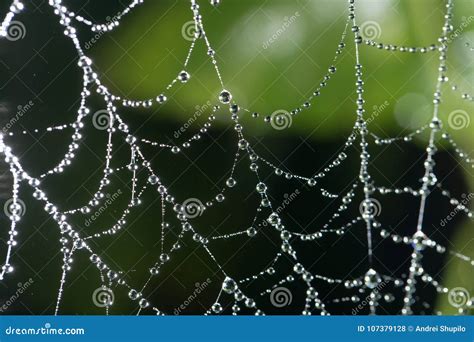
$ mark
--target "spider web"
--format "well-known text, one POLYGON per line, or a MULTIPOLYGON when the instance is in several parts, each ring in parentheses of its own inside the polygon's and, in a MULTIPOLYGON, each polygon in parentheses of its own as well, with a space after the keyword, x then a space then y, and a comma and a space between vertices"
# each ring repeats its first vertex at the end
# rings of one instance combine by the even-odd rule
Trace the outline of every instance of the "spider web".
MULTIPOLYGON (((430 192, 440 191, 456 209, 472 219, 473 215, 463 200, 452 197, 437 178, 435 158, 440 138, 452 146, 463 163, 473 168, 474 162, 458 146, 443 127, 439 114, 442 93, 448 81, 447 54, 452 25, 453 0, 447 0, 444 23, 438 42, 424 47, 397 46, 363 38, 357 17, 356 2, 351 0, 347 7, 348 18, 335 51, 334 59, 316 89, 300 106, 288 111, 275 111, 263 120, 278 130, 287 127, 321 95, 335 73, 338 59, 351 46, 355 48, 354 69, 356 98, 352 133, 330 161, 308 176, 285 170, 266 158, 253 146, 240 121, 243 115, 260 116, 250 109, 240 107, 237 100, 226 86, 197 1, 191 0, 190 46, 181 72, 155 97, 148 99, 131 99, 115 94, 107 87, 76 33, 78 25, 86 26, 93 32, 104 34, 117 28, 122 18, 131 14, 135 8, 143 4, 144 0, 134 0, 121 12, 105 23, 96 23, 73 12, 60 0, 50 0, 49 5, 63 28, 65 37, 72 43, 77 53, 77 64, 83 75, 81 98, 76 119, 72 122, 36 130, 50 134, 60 131, 72 131, 67 153, 55 166, 37 176, 32 176, 8 142, 25 132, 10 132, 0 138, 0 151, 9 167, 12 181, 12 196, 8 206, 10 226, 5 259, 0 275, 0 280, 13 275, 16 242, 21 239, 22 202, 19 196, 20 186, 28 187, 55 224, 61 235, 62 270, 54 313, 59 314, 68 278, 73 266, 73 256, 86 255, 99 273, 100 286, 94 294, 95 304, 104 308, 105 313, 118 304, 114 298, 116 293, 122 292, 139 307, 138 313, 172 314, 146 295, 148 287, 163 274, 172 257, 184 249, 182 241, 190 237, 197 247, 212 260, 220 277, 219 289, 214 302, 203 314, 233 313, 266 314, 269 301, 275 308, 282 308, 297 295, 288 289, 293 283, 300 283, 303 288, 301 313, 331 315, 330 307, 340 304, 353 308, 351 313, 362 313, 360 305, 367 306, 372 314, 380 313, 380 302, 392 302, 398 297, 401 301, 400 313, 411 314, 418 303, 425 309, 431 306, 416 294, 420 284, 432 287, 438 294, 449 294, 455 302, 461 301, 458 312, 466 313, 471 302, 462 291, 445 287, 426 270, 426 254, 432 251, 453 256, 473 266, 474 260, 443 245, 425 235, 427 208, 430 192), (382 138, 370 131, 364 98, 364 69, 360 58, 362 45, 388 51, 417 54, 433 53, 439 55, 439 66, 436 78, 431 122, 402 137, 382 138), (209 58, 222 90, 203 111, 211 113, 199 132, 177 145, 150 140, 133 133, 121 113, 124 108, 128 110, 157 106, 168 101, 170 90, 178 84, 188 82, 193 73, 187 69, 196 44, 205 44, 209 58), (231 115, 235 151, 232 165, 221 191, 205 202, 191 196, 175 198, 144 151, 146 147, 169 150, 173 156, 196 145, 210 129, 222 109, 228 109, 231 115), (105 259, 95 242, 118 234, 127 227, 129 216, 146 204, 144 200, 146 192, 153 192, 161 216, 159 250, 155 263, 149 266, 149 277, 141 282, 131 281, 105 259), (103 174, 98 187, 85 205, 68 210, 48 198, 45 180, 73 166, 75 157, 82 147, 83 129, 91 125, 102 131, 106 138, 103 174), (419 187, 392 188, 377 184, 368 172, 371 162, 370 149, 376 145, 388 145, 400 141, 409 142, 426 131, 429 135, 424 164, 424 173, 419 187), (313 244, 330 236, 343 237, 351 230, 365 230, 366 258, 363 265, 364 271, 356 277, 339 278, 316 272, 317 266, 305 264, 298 252, 299 244, 313 244), (199 219, 230 200, 238 173, 251 174, 254 191, 259 199, 249 228, 220 235, 206 235, 199 225, 199 219), (225 265, 213 251, 213 244, 247 236, 252 239, 269 229, 277 235, 278 247, 274 255, 260 272, 242 277, 227 272, 225 265), (118 172, 126 172, 132 184, 130 198, 114 224, 92 234, 76 226, 73 217, 87 215, 114 198, 111 177, 118 172), (285 218, 286 205, 302 192, 316 191, 336 206, 329 219, 312 232, 299 231, 285 218), (415 196, 419 201, 417 224, 411 235, 406 236, 387 230, 377 217, 383 208, 376 196, 415 196), (386 273, 375 266, 374 242, 378 238, 411 249, 408 271, 401 276, 386 273), (355 150, 359 167, 358 177, 341 193, 334 193, 320 186, 320 182, 348 160, 355 150), (300 186, 280 201, 273 200, 263 169, 271 170, 281 183, 296 183, 300 186), (130 159, 126 166, 115 167, 114 141, 126 142, 130 159), (91 113, 89 101, 95 91, 104 103, 102 110, 91 113), (344 212, 355 207, 359 214, 342 223, 344 212), (256 291, 250 289, 261 280, 268 285, 256 291), (166 232, 171 226, 179 228, 173 239, 166 232), (249 169, 242 171, 238 166, 244 160, 249 161, 249 169), (330 295, 336 287, 337 296, 330 295)), ((18 0, 14 0, 1 26, 0 36, 8 37, 14 34, 16 16, 21 14, 25 6, 18 0)), ((209 283, 200 284, 190 298, 194 299, 209 283)), ((463 94, 462 99, 472 101, 472 95, 463 94)), ((211 4, 217 6, 221 1, 213 0, 211 4)))

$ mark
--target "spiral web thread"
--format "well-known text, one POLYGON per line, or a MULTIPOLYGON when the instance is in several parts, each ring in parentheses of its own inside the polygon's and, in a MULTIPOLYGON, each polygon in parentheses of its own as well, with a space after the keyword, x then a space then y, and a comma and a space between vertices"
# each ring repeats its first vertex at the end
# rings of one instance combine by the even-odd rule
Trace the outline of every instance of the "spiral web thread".
MULTIPOLYGON (((448 249, 432 240, 423 231, 429 192, 439 187, 454 207, 472 220, 473 214, 461 200, 453 198, 436 178, 434 159, 439 136, 453 146, 459 158, 471 168, 474 164, 443 129, 438 114, 443 88, 447 81, 447 54, 452 17, 453 1, 447 0, 444 23, 438 43, 425 47, 405 47, 382 43, 362 38, 356 15, 356 2, 350 0, 347 8, 348 16, 333 62, 343 53, 346 44, 354 44, 356 54, 354 63, 357 95, 354 126, 346 142, 332 162, 324 166, 324 171, 308 176, 283 171, 271 162, 260 156, 248 142, 241 126, 238 113, 253 113, 248 109, 238 107, 224 82, 196 0, 191 0, 192 26, 193 36, 189 38, 190 45, 183 69, 156 98, 141 100, 125 98, 114 94, 104 85, 91 60, 86 54, 76 33, 76 25, 86 25, 93 31, 107 32, 115 29, 123 16, 132 14, 134 8, 142 4, 144 0, 134 0, 108 23, 95 23, 71 11, 59 0, 50 0, 49 5, 63 27, 66 38, 72 42, 77 52, 78 66, 83 73, 81 98, 76 121, 44 129, 46 133, 72 129, 69 150, 57 165, 36 177, 30 175, 8 144, 8 139, 24 132, 12 133, 0 137, 0 152, 5 158, 13 179, 12 197, 8 206, 11 224, 5 259, 0 275, 0 280, 13 273, 12 259, 18 233, 22 209, 18 193, 20 185, 31 188, 34 198, 44 205, 44 211, 53 218, 61 234, 62 271, 54 314, 59 314, 64 289, 74 256, 79 253, 85 253, 100 272, 101 287, 95 292, 107 314, 114 303, 107 291, 111 288, 126 291, 130 299, 139 305, 139 314, 148 310, 157 314, 170 314, 144 296, 144 291, 153 277, 159 277, 159 271, 181 247, 180 242, 185 235, 191 235, 196 243, 208 254, 224 277, 221 289, 213 305, 203 314, 214 314, 225 312, 220 302, 223 296, 233 296, 232 314, 237 314, 243 305, 256 315, 266 313, 259 306, 259 296, 266 296, 286 283, 297 280, 303 282, 307 288, 303 314, 330 314, 319 294, 317 282, 338 285, 342 284, 349 290, 357 290, 369 298, 370 313, 376 314, 379 300, 389 300, 391 295, 380 296, 380 284, 389 283, 401 288, 404 294, 402 314, 413 314, 412 306, 420 300, 416 295, 416 284, 420 281, 433 287, 439 293, 450 292, 423 269, 423 252, 428 249, 448 254, 474 266, 474 261, 467 256, 448 249), (181 147, 152 141, 132 135, 119 112, 120 107, 149 107, 167 101, 166 92, 179 82, 186 83, 190 76, 186 70, 196 43, 201 40, 206 44, 209 57, 223 91, 215 96, 219 101, 201 132, 211 126, 216 111, 222 106, 229 107, 234 124, 237 148, 230 176, 221 192, 205 204, 190 199, 180 202, 173 197, 141 150, 144 144, 166 149, 179 154, 182 148, 189 148, 200 136, 196 134, 184 142, 181 147), (363 84, 363 70, 360 60, 360 44, 390 51, 417 53, 435 53, 439 55, 439 66, 433 102, 433 114, 430 122, 404 137, 381 138, 369 131, 364 113, 363 84), (220 236, 203 237, 192 223, 194 217, 205 213, 206 208, 216 205, 225 200, 224 191, 235 186, 234 174, 238 158, 247 155, 251 163, 250 168, 257 176, 256 191, 262 198, 258 211, 270 210, 266 220, 271 229, 277 230, 281 240, 281 248, 267 268, 246 278, 238 279, 227 273, 211 251, 212 242, 246 234, 252 237, 257 233, 255 228, 220 236), (140 205, 143 192, 152 187, 161 200, 162 216, 174 214, 181 224, 181 231, 169 251, 164 248, 164 223, 162 223, 162 251, 155 264, 150 267, 150 275, 141 288, 133 288, 116 270, 101 259, 90 240, 117 234, 126 224, 126 217, 140 205), (318 179, 323 178, 346 159, 349 148, 358 141, 360 147, 360 165, 359 178, 346 194, 336 195, 320 188, 321 193, 332 200, 341 199, 341 206, 329 221, 317 233, 300 233, 287 230, 278 210, 267 195, 268 187, 260 178, 257 164, 274 169, 277 176, 301 181, 311 188, 318 188, 318 179), (81 148, 81 130, 89 123, 84 120, 90 117, 108 136, 105 166, 100 184, 88 203, 83 207, 60 211, 60 206, 50 201, 42 184, 43 180, 72 166, 76 151, 81 148), (295 238, 305 241, 319 239, 328 234, 343 235, 350 227, 363 223, 367 233, 367 271, 354 279, 339 279, 313 273, 300 262, 292 243, 295 238), (425 131, 430 131, 421 188, 388 188, 375 184, 367 170, 370 163, 369 148, 372 142, 381 145, 401 140, 408 141, 425 131), (132 194, 128 205, 114 225, 93 235, 82 234, 69 220, 72 215, 85 215, 105 201, 111 174, 118 170, 111 167, 113 155, 112 137, 119 137, 129 144, 131 159, 128 167, 132 182, 132 194), (374 193, 385 194, 407 194, 420 198, 420 204, 416 230, 412 236, 400 236, 382 229, 375 216, 379 203, 373 200, 374 193), (376 230, 383 239, 391 239, 395 243, 412 246, 411 263, 406 277, 398 278, 381 273, 373 267, 373 234, 376 230), (292 273, 256 296, 251 296, 242 289, 244 284, 274 273, 283 257, 293 265, 292 273), (329 228, 331 224, 351 203, 356 191, 362 191, 364 200, 360 207, 361 215, 338 228, 329 228), (92 89, 101 95, 105 104, 104 109, 92 115, 86 104, 92 89), (148 172, 146 184, 139 188, 138 181, 139 163, 148 172)), ((308 108, 337 70, 331 65, 326 75, 311 96, 299 107, 290 111, 275 112, 264 119, 278 129, 287 124, 289 119, 308 108)), ((0 37, 7 37, 16 17, 26 7, 18 0, 14 0, 0 27, 0 37)), ((291 293, 283 292, 276 293, 274 306, 278 307, 291 293)), ((333 302, 360 302, 357 296, 332 299, 333 302)), ((458 310, 462 314, 470 303, 468 298, 458 310)), ((472 95, 463 94, 462 99, 472 101, 472 95)), ((212 0, 212 5, 218 5, 220 1, 212 0)), ((464 295, 455 292, 455 297, 464 295)))

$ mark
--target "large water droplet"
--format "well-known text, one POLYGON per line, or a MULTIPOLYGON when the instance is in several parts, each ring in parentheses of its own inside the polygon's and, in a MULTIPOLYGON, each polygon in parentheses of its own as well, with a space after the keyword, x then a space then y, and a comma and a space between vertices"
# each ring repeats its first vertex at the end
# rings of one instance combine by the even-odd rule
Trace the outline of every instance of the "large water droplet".
POLYGON ((237 289, 238 288, 237 284, 232 278, 228 277, 226 277, 222 285, 222 287, 223 291, 229 294, 233 294, 237 289))
POLYGON ((382 280, 380 276, 375 270, 371 268, 371 269, 368 270, 364 277, 364 281, 366 286, 371 289, 373 289, 378 286, 378 285, 382 280))

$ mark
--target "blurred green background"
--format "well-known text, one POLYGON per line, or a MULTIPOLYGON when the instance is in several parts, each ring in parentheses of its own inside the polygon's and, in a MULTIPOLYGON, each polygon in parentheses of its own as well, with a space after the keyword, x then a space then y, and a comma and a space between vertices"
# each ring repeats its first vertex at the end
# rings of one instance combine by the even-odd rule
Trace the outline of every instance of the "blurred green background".
MULTIPOLYGON (((318 169, 343 145, 355 121, 354 48, 350 31, 346 40, 347 47, 336 63, 337 71, 312 107, 293 118, 291 127, 278 132, 262 120, 277 109, 293 109, 312 93, 331 64, 347 17, 346 1, 313 0, 303 1, 250 1, 224 0, 216 9, 206 1, 200 1, 203 21, 227 88, 239 105, 261 114, 257 120, 241 112, 243 130, 258 153, 283 168, 307 175, 318 169), (291 19, 291 23, 270 43, 273 34, 291 19)), ((35 104, 10 131, 28 130, 71 121, 75 117, 81 84, 72 44, 62 35, 61 29, 46 2, 34 1, 18 19, 26 26, 26 36, 21 41, 0 41, 0 76, 6 80, 1 93, 1 118, 7 123, 18 107, 32 100, 35 104)), ((123 19, 119 28, 96 39, 88 30, 78 29, 82 42, 104 84, 117 95, 141 99, 156 97, 181 70, 190 42, 182 37, 183 26, 193 18, 187 1, 148 1, 123 19)), ((368 129, 382 137, 403 136, 430 122, 439 55, 389 52, 362 45, 360 51, 364 74, 367 115, 376 114, 368 129)), ((220 109, 213 128, 189 150, 176 156, 166 150, 144 148, 158 173, 180 202, 190 197, 211 198, 222 188, 231 166, 236 143, 228 110, 220 109)), ((59 282, 60 262, 57 227, 43 215, 26 188, 22 197, 27 208, 18 239, 21 246, 14 255, 15 277, 3 281, 1 298, 9 298, 18 281, 32 277, 36 283, 12 307, 9 313, 51 313, 59 282)), ((215 105, 221 88, 202 40, 198 40, 187 70, 192 75, 188 83, 171 88, 166 105, 145 109, 118 109, 135 134, 146 139, 177 143, 174 134, 194 113, 209 102, 215 105)), ((380 27, 374 40, 404 46, 428 46, 437 41, 443 22, 445 2, 436 0, 359 0, 357 6, 358 24, 374 22, 380 27)), ((464 110, 472 120, 473 103, 460 99, 463 91, 473 95, 474 2, 455 1, 453 25, 459 34, 448 50, 449 84, 444 86, 440 115, 445 128, 469 156, 474 148, 473 122, 460 129, 452 129, 446 121, 453 110, 464 110), (454 83, 462 92, 449 90, 454 83)), ((96 247, 105 252, 100 256, 125 273, 131 284, 140 287, 147 275, 147 268, 158 256, 160 208, 155 193, 147 192, 139 213, 133 214, 125 231, 112 241, 99 240, 96 247)), ((194 284, 211 277, 213 283, 184 313, 201 313, 213 303, 222 280, 206 254, 189 241, 148 289, 155 305, 170 313, 193 292, 194 284)), ((312 243, 295 242, 299 253, 315 273, 330 276, 359 276, 367 270, 364 226, 360 223, 349 236, 329 238, 312 243)), ((76 158, 76 166, 44 183, 49 192, 65 209, 81 205, 97 185, 105 153, 105 134, 86 126, 85 145, 76 158)), ((370 171, 378 185, 418 188, 423 172, 423 156, 428 134, 422 134, 409 143, 402 142, 387 147, 368 146, 373 158, 370 171)), ((232 233, 246 228, 254 217, 258 196, 247 196, 257 181, 248 169, 248 159, 242 158, 237 167, 238 186, 228 195, 228 201, 195 220, 202 232, 232 233)), ((303 184, 274 177, 261 165, 275 204, 297 188, 304 192, 282 215, 295 231, 305 228, 316 232, 337 208, 315 190, 309 191, 303 184)), ((278 251, 278 236, 249 239, 239 238, 209 245, 211 249, 237 279, 260 271, 278 251)), ((427 235, 452 249, 474 258, 474 224, 462 213, 443 228, 439 223, 455 208, 435 190, 429 197, 425 222, 427 235)), ((33 175, 51 167, 65 151, 69 134, 55 133, 48 135, 29 134, 9 140, 33 175)), ((62 312, 67 314, 104 313, 91 303, 91 294, 100 284, 97 271, 90 267, 85 256, 78 255, 66 289, 62 312)), ((473 169, 456 158, 452 147, 440 142, 436 172, 443 184, 457 198, 474 192, 473 169)), ((402 195, 378 197, 383 207, 380 217, 383 227, 401 235, 412 235, 420 199, 402 195)), ((447 287, 464 287, 474 296, 473 267, 450 256, 427 253, 425 269, 447 287)), ((376 263, 383 274, 406 274, 410 248, 383 241, 375 234, 376 263)), ((358 152, 352 147, 347 162, 324 180, 322 187, 339 194, 358 174, 358 152)), ((69 3, 71 10, 102 23, 123 8, 124 4, 110 1, 69 3)), ((419 285, 417 312, 431 313, 434 307, 448 314, 457 312, 444 295, 436 295, 429 286, 419 285)), ((74 218, 81 231, 97 231, 113 222, 127 201, 124 195, 95 227, 84 227, 84 217, 74 218)), ((348 295, 344 289, 333 290, 322 283, 320 291, 328 297, 329 312, 349 314, 352 306, 330 303, 331 299, 348 295)), ((294 284, 295 299, 287 311, 269 308, 269 313, 297 313, 302 311, 304 284, 294 284)), ((130 314, 137 309, 119 289, 111 313, 130 314)), ((277 276, 265 278, 265 283, 248 293, 257 293, 289 274, 288 264, 277 268, 277 276)), ((114 167, 126 165, 129 157, 123 141, 116 140, 114 167)), ((379 313, 398 313, 402 296, 400 289, 386 289, 397 296, 396 302, 382 304, 379 313)), ((130 175, 125 171, 117 175, 112 188, 127 191, 130 175)), ((207 119, 206 112, 179 139, 192 136, 207 119)), ((358 200, 340 222, 341 226, 358 214, 358 200)), ((90 106, 93 112, 104 107, 99 98, 93 95, 90 106)), ((170 240, 178 224, 170 220, 170 240)))

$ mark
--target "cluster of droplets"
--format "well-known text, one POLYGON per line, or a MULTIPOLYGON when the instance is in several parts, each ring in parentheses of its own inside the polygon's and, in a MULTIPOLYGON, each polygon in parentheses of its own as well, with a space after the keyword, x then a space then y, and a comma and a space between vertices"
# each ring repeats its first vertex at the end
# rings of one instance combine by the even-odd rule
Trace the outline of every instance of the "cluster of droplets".
MULTIPOLYGON (((234 297, 234 303, 231 308, 233 315, 237 315, 239 311, 241 311, 242 306, 254 311, 254 315, 262 315, 264 314, 262 310, 258 309, 256 302, 253 298, 246 296, 240 288, 238 283, 233 279, 227 276, 226 276, 222 284, 221 292, 234 297)), ((220 294, 216 301, 211 307, 211 312, 215 314, 219 314, 223 312, 223 307, 219 300, 220 294)))
MULTIPOLYGON (((356 22, 355 7, 355 0, 349 0, 349 18, 352 22, 351 30, 354 34, 354 38, 356 57, 355 71, 357 100, 356 101, 356 116, 357 114, 356 125, 360 138, 360 145, 361 149, 360 156, 360 162, 359 179, 363 186, 364 198, 362 209, 362 217, 365 221, 367 233, 367 252, 369 269, 364 277, 365 285, 368 289, 373 290, 372 283, 366 280, 380 278, 378 272, 373 269, 373 250, 372 231, 375 220, 371 205, 366 205, 372 203, 371 197, 375 189, 375 187, 368 171, 368 167, 370 155, 368 151, 368 143, 366 138, 369 132, 367 127, 367 123, 364 117, 365 112, 363 94, 364 90, 364 86, 362 67, 360 60, 359 50, 359 46, 362 42, 362 38, 360 34, 360 29, 356 22)), ((375 297, 369 302, 371 313, 375 313, 377 304, 377 299, 372 291, 371 295, 375 297)))
POLYGON ((22 214, 18 196, 19 182, 22 179, 16 167, 18 160, 12 153, 11 148, 4 143, 3 139, 3 135, 0 134, 0 154, 5 155, 5 162, 9 164, 9 170, 13 177, 12 194, 12 199, 6 211, 8 213, 11 224, 8 233, 9 236, 7 242, 7 251, 4 264, 1 266, 0 275, 0 280, 4 279, 5 274, 12 273, 14 269, 10 262, 11 257, 12 255, 13 247, 17 245, 16 239, 18 234, 17 225, 21 218, 22 214))

